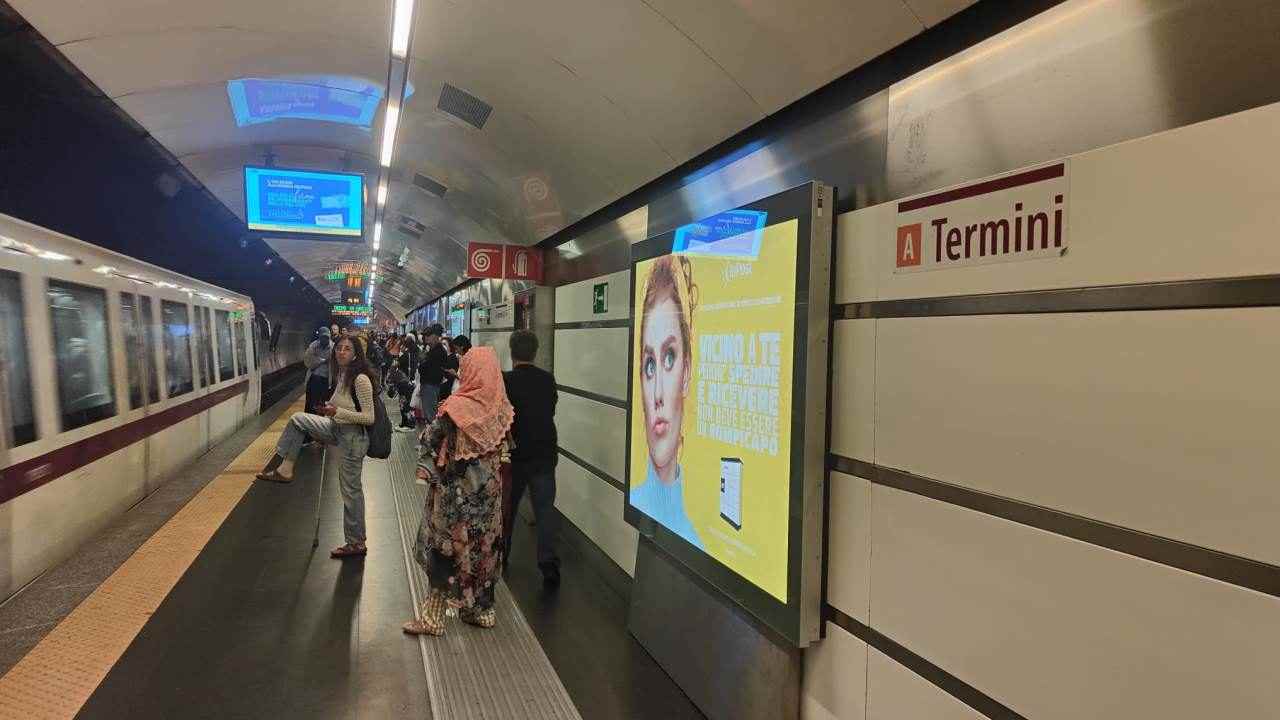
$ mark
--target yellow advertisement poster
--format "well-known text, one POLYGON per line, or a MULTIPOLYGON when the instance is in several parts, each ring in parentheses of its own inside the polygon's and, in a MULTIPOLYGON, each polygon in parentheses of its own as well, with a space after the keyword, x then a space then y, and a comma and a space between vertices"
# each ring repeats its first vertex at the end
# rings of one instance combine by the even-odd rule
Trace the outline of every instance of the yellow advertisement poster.
POLYGON ((720 253, 713 243, 637 263, 634 302, 631 416, 630 497, 631 505, 781 602, 787 602, 789 508, 796 273, 798 221, 792 220, 755 231, 745 252, 740 242, 720 253))

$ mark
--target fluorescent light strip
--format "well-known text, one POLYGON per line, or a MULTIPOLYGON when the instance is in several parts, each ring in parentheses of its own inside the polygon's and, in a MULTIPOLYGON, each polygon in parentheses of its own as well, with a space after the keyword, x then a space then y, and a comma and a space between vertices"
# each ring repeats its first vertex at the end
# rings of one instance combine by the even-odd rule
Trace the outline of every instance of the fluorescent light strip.
POLYGON ((373 249, 376 253, 380 248, 380 242, 382 231, 382 225, 381 221, 375 222, 374 231, 373 249))
POLYGON ((379 186, 377 194, 377 203, 380 207, 386 204, 388 193, 388 187, 386 183, 384 183, 379 186))
POLYGON ((383 167, 390 167, 392 160, 396 130, 398 122, 399 106, 394 106, 389 104, 386 110, 384 125, 384 134, 380 162, 383 167))
POLYGON ((412 27, 414 0, 395 0, 391 44, 391 53, 395 58, 405 59, 407 55, 412 27))

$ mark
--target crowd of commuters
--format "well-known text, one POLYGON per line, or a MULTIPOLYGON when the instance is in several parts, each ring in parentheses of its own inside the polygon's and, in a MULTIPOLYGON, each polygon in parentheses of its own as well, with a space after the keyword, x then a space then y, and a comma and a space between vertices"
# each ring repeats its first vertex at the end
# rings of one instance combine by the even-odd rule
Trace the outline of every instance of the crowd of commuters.
POLYGON ((538 566, 549 589, 560 583, 560 563, 556 551, 555 471, 557 458, 556 385, 553 375, 535 365, 539 343, 532 331, 514 331, 509 342, 512 369, 504 373, 497 353, 490 347, 474 347, 465 335, 448 338, 438 323, 418 332, 374 334, 336 326, 321 327, 303 356, 307 370, 305 410, 290 417, 273 456, 256 478, 266 482, 287 483, 293 479, 293 465, 305 443, 321 443, 339 452, 339 482, 344 508, 344 544, 332 550, 331 557, 342 559, 367 555, 361 475, 380 396, 399 401, 398 431, 417 431, 417 477, 429 487, 412 556, 428 576, 430 591, 419 613, 403 627, 407 634, 443 635, 445 614, 452 606, 462 621, 484 628, 495 625, 495 587, 509 557, 516 509, 527 490, 535 517, 538 566))

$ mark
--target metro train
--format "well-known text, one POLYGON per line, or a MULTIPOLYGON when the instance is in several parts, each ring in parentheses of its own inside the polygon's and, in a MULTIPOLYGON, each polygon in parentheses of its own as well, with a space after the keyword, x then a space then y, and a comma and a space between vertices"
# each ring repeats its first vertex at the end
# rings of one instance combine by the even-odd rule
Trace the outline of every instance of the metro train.
POLYGON ((8 216, 0 214, 0 601, 10 596, 162 484, 173 473, 220 442, 259 412, 264 376, 297 360, 303 338, 288 338, 282 353, 279 329, 265 338, 265 316, 256 313, 252 299, 100 248, 8 216))

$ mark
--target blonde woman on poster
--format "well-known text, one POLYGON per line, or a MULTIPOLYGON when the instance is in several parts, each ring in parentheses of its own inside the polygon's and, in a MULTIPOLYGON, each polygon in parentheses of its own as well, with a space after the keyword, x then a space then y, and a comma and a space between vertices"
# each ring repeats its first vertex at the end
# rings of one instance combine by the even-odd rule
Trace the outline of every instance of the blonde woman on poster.
POLYGON ((641 313, 638 373, 642 399, 648 460, 645 482, 631 491, 630 501, 633 506, 701 550, 703 545, 685 510, 680 455, 683 443, 684 411, 692 376, 692 318, 697 302, 690 260, 682 255, 669 255, 656 260, 646 280, 641 313))

